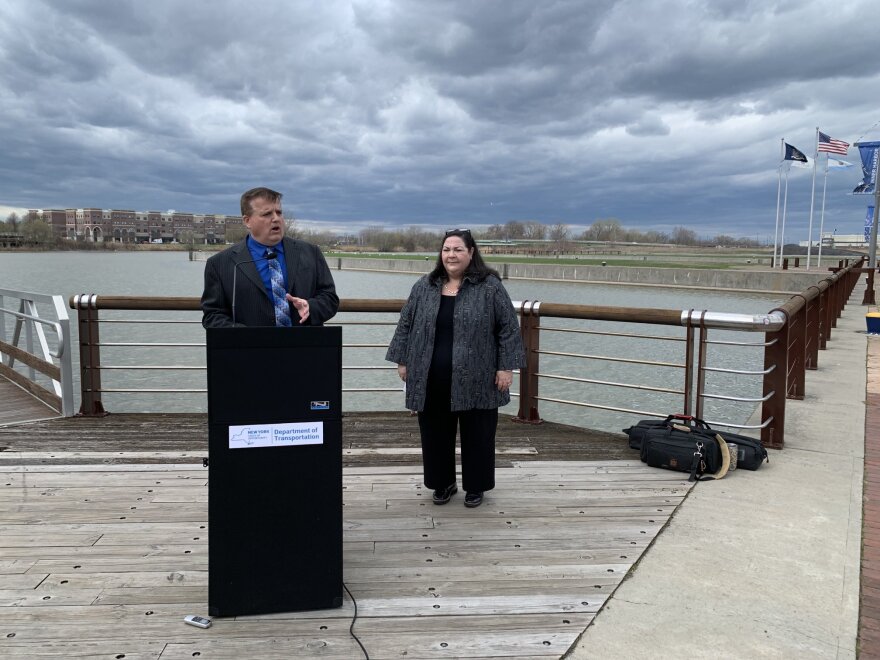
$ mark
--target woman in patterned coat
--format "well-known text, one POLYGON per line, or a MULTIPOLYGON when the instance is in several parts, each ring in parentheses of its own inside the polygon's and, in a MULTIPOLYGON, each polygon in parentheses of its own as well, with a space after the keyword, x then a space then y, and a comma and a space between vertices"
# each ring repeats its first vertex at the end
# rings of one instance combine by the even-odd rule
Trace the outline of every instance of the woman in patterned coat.
POLYGON ((457 491, 455 459, 455 443, 457 426, 461 437, 462 482, 466 492, 465 507, 476 507, 482 503, 483 493, 494 488, 494 448, 499 406, 509 404, 513 369, 524 366, 525 359, 516 312, 497 272, 486 265, 469 230, 455 229, 445 234, 435 268, 416 282, 400 315, 400 319, 386 355, 387 360, 397 363, 399 376, 406 384, 406 407, 417 412, 421 436, 425 485, 432 490, 434 504, 446 504, 457 491))

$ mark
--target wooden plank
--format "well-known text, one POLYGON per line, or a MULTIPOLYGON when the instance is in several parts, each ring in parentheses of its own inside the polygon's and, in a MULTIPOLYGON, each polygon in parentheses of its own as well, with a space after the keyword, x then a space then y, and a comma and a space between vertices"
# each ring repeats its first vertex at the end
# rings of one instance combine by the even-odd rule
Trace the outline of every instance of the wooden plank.
POLYGON ((0 533, 0 547, 18 548, 23 547, 30 548, 50 546, 57 547, 91 546, 101 538, 101 534, 87 533, 73 533, 62 535, 41 530, 30 531, 23 529, 19 532, 12 527, 0 533))
POLYGON ((7 657, 22 658, 47 659, 58 658, 62 660, 81 658, 125 658, 125 660, 158 660, 167 646, 164 641, 138 641, 140 640, 81 642, 70 641, 54 643, 41 640, 30 643, 21 643, 20 641, 7 639, 5 644, 0 643, 0 649, 7 657))
MULTIPOLYGON (((163 464, 145 463, 133 463, 129 464, 84 464, 80 465, 68 464, 38 465, 7 465, 1 471, 9 475, 26 474, 39 474, 45 477, 74 475, 74 473, 101 473, 107 476, 129 476, 125 473, 134 472, 141 474, 133 475, 140 478, 168 478, 169 474, 176 479, 207 478, 207 470, 200 465, 171 463, 163 464)), ((83 475, 77 474, 78 477, 94 478, 101 475, 83 475)))
POLYGON ((136 452, 124 451, 53 451, 49 452, 37 451, 4 451, 0 456, 0 473, 10 471, 10 466, 24 466, 35 467, 42 464, 49 471, 60 471, 61 467, 73 472, 82 469, 95 469, 86 467, 91 464, 103 465, 105 470, 111 465, 119 466, 124 470, 155 470, 164 463, 173 462, 174 464, 189 463, 193 469, 202 467, 202 461, 205 457, 203 452, 169 451, 136 452), (130 465, 121 461, 131 461, 130 465))
MULTIPOLYGON (((108 544, 81 546, 39 546, 39 559, 57 559, 70 560, 86 557, 136 557, 177 556, 189 550, 192 555, 207 557, 207 543, 196 542, 188 543, 182 542, 178 544, 159 544, 149 543, 142 546, 130 545, 113 546, 108 544)), ((6 559, 25 558, 33 558, 36 551, 34 547, 26 546, 0 548, 0 558, 6 559)), ((343 552, 347 555, 372 553, 376 543, 368 541, 343 544, 343 552)))
MULTIPOLYGON (((446 632, 439 636, 431 634, 391 634, 373 635, 366 632, 357 634, 372 658, 385 658, 401 656, 412 659, 433 658, 492 658, 499 660, 506 658, 557 658, 569 648, 579 636, 575 633, 494 633, 485 631, 479 634, 464 630, 463 632, 446 632)), ((261 639, 220 641, 204 640, 191 644, 169 644, 161 657, 174 660, 186 658, 190 660, 195 653, 221 659, 236 659, 242 657, 242 649, 247 649, 263 660, 288 659, 292 657, 316 657, 347 660, 364 656, 355 642, 343 635, 335 636, 324 635, 317 642, 307 642, 299 638, 261 639)))
POLYGON ((82 605, 92 605, 102 593, 100 589, 85 589, 69 588, 65 586, 57 588, 36 590, 32 589, 0 589, 0 621, 9 623, 10 617, 8 612, 1 609, 5 607, 12 607, 16 608, 25 607, 48 607, 82 605))
POLYGON ((23 506, 19 512, 12 514, 7 514, 6 518, 9 523, 24 522, 31 524, 37 524, 53 522, 62 523, 66 522, 73 523, 82 522, 87 519, 96 523, 111 523, 118 520, 124 520, 134 522, 162 522, 204 520, 207 516, 201 509, 197 511, 186 508, 175 510, 164 510, 159 513, 152 512, 147 508, 143 510, 130 510, 131 507, 116 508, 109 510, 103 510, 98 507, 89 506, 87 512, 81 509, 71 508, 65 509, 59 508, 54 510, 50 507, 40 507, 35 506, 23 506))
MULTIPOLYGON (((408 597, 455 598, 487 595, 487 584, 483 582, 430 580, 427 578, 420 582, 363 582, 353 581, 345 583, 358 601, 368 598, 399 598, 408 597)), ((575 593, 586 596, 606 599, 619 584, 619 577, 585 578, 568 577, 563 583, 548 583, 544 580, 517 579, 497 581, 491 585, 491 592, 499 596, 534 596, 538 594, 555 594, 557 587, 564 588, 567 593, 575 593)))
POLYGON ((166 605, 195 604, 188 613, 204 613, 206 609, 208 600, 208 590, 207 585, 177 585, 169 586, 164 585, 152 587, 104 587, 92 605, 109 605, 130 606, 153 605, 159 603, 166 605))
POLYGON ((154 473, 90 471, 79 473, 72 472, 68 474, 58 472, 46 473, 33 472, 6 474, 0 479, 0 490, 4 487, 19 488, 46 488, 71 487, 90 488, 97 485, 108 486, 141 487, 147 488, 164 485, 178 485, 190 480, 206 486, 207 474, 187 473, 179 476, 170 471, 166 473, 154 473))
MULTIPOLYGON (((344 576, 346 580, 359 581, 420 581, 424 579, 462 581, 468 580, 487 583, 487 588, 496 581, 508 579, 526 579, 563 580, 573 577, 585 579, 618 575, 621 579, 632 564, 593 564, 585 562, 581 564, 577 563, 538 565, 486 566, 481 567, 448 565, 434 567, 423 564, 414 566, 388 567, 346 566, 344 576)), ((144 576, 145 581, 150 576, 144 576)))
POLYGON ((36 562, 33 558, 27 559, 0 559, 0 574, 23 574, 33 567, 36 562))
POLYGON ((14 590, 23 589, 36 589, 49 577, 48 574, 27 573, 25 574, 14 574, 0 575, 0 589, 10 589, 14 590))
POLYGON ((171 556, 127 557, 122 558, 101 556, 93 558, 78 558, 72 561, 64 559, 37 559, 28 573, 58 574, 76 570, 77 575, 93 573, 134 573, 140 571, 163 572, 169 574, 173 574, 180 571, 197 571, 206 569, 207 554, 203 552, 197 555, 183 554, 171 556))
MULTIPOLYGON (((41 588, 55 588, 65 585, 79 589, 102 588, 153 587, 171 584, 193 586, 207 586, 208 570, 159 571, 153 572, 147 571, 78 573, 72 567, 69 571, 54 573, 45 578, 45 582, 39 583, 41 588)), ((0 576, 0 587, 4 586, 7 576, 0 576)))

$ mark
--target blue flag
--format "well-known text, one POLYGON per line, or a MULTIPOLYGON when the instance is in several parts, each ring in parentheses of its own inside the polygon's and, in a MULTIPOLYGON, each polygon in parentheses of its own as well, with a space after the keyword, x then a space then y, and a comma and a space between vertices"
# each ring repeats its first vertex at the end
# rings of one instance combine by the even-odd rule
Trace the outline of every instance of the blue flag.
POLYGON ((859 149, 862 162, 863 180, 853 191, 854 194, 874 194, 878 168, 878 151, 880 151, 880 142, 875 141, 871 142, 856 143, 859 149))

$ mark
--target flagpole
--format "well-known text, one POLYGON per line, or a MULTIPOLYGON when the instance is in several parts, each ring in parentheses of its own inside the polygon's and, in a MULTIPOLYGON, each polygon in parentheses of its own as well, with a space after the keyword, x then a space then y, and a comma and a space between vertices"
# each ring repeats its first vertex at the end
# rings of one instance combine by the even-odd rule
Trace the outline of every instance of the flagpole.
POLYGON ((819 128, 816 126, 816 133, 814 157, 814 163, 811 192, 811 200, 808 233, 807 258, 806 267, 808 271, 810 268, 811 256, 812 234, 813 218, 815 194, 815 187, 817 166, 819 137, 819 128))
POLYGON ((782 220, 781 229, 779 251, 779 261, 780 267, 781 269, 784 256, 784 236, 787 205, 788 177, 788 169, 786 169, 785 176, 785 182, 783 202, 782 220))
POLYGON ((780 209, 782 185, 782 178, 781 163, 777 168, 777 175, 778 179, 777 194, 776 219, 774 239, 773 250, 773 257, 772 266, 774 269, 778 267, 777 254, 777 247, 779 236, 779 229, 780 209))
POLYGON ((784 138, 782 138, 780 144, 781 152, 780 163, 777 168, 778 181, 777 194, 776 219, 774 239, 773 250, 772 268, 776 269, 779 265, 777 259, 777 247, 779 235, 780 204, 781 198, 781 193, 782 175, 781 168, 784 157, 784 138))
POLYGON ((874 195, 875 201, 869 247, 869 268, 876 268, 876 258, 878 235, 878 220, 880 220, 880 181, 877 180, 880 176, 875 176, 874 189, 875 187, 874 195))
POLYGON ((817 260, 817 268, 821 268, 821 262, 823 239, 824 215, 827 185, 828 161, 829 156, 826 153, 826 162, 824 172, 823 185, 822 202, 820 220, 818 253, 817 260))

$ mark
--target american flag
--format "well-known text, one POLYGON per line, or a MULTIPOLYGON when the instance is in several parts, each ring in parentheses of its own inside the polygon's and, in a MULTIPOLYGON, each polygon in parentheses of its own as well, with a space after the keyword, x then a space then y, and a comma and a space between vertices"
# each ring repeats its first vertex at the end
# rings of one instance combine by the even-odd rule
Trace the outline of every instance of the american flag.
POLYGON ((834 139, 827 135, 819 131, 818 135, 819 139, 817 152, 825 152, 846 155, 850 143, 834 139))

